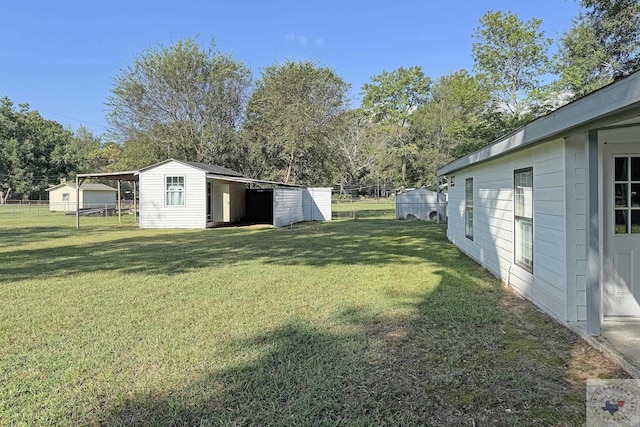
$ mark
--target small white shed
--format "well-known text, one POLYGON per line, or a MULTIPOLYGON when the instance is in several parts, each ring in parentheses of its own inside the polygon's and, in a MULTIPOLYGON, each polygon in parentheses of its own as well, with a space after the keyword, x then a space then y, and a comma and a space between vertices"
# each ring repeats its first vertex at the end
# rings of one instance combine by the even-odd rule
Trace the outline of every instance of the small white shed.
POLYGON ((423 188, 419 188, 396 195, 396 219, 407 219, 407 216, 412 215, 421 220, 437 220, 439 215, 440 219, 444 219, 446 210, 446 196, 423 188))
POLYGON ((331 188, 306 188, 302 186, 248 178, 237 172, 220 166, 169 159, 162 162, 149 166, 138 171, 140 194, 140 228, 202 228, 241 222, 265 223, 280 227, 298 222, 316 220, 331 220, 331 188))
MULTIPOLYGON (((102 208, 106 207, 111 208, 115 207, 117 200, 117 190, 104 184, 96 183, 85 183, 80 186, 79 195, 80 200, 79 205, 80 209, 97 208, 102 208)), ((77 188, 75 183, 62 183, 45 190, 49 193, 49 205, 50 211, 76 211, 76 200, 77 188)))

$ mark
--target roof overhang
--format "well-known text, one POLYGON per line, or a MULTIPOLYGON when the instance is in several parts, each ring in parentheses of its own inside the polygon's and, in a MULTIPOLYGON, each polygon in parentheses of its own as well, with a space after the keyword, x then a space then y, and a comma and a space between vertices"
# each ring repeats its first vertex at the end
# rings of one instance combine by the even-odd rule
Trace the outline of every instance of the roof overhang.
POLYGON ((510 134, 479 150, 457 159, 442 167, 437 172, 438 176, 449 174, 465 167, 507 154, 513 151, 535 144, 567 136, 569 131, 575 131, 599 128, 611 124, 612 116, 616 116, 615 121, 621 121, 628 120, 640 114, 640 72, 636 72, 628 77, 613 83, 566 105, 545 116, 539 118, 510 134))
POLYGON ((133 170, 134 171, 110 172, 98 173, 94 173, 78 174, 77 177, 86 179, 87 178, 95 178, 112 180, 129 181, 139 181, 139 171, 133 170))
POLYGON ((248 184, 254 184, 270 186, 277 187, 287 187, 302 188, 305 186, 295 184, 291 184, 273 181, 252 179, 251 178, 231 176, 214 174, 207 174, 207 178, 215 179, 222 181, 243 183, 248 184))

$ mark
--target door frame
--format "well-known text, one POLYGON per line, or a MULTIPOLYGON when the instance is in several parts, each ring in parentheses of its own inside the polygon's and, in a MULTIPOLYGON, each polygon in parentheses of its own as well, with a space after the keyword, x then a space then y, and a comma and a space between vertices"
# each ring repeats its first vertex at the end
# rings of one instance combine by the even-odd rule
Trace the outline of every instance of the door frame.
POLYGON ((605 254, 604 241, 604 212, 606 201, 604 195, 604 147, 607 137, 605 132, 609 131, 614 136, 616 131, 628 128, 637 128, 640 135, 640 123, 622 125, 597 128, 588 130, 588 137, 586 147, 586 181, 587 185, 586 204, 586 236, 587 240, 586 251, 587 264, 586 297, 586 313, 587 317, 586 326, 588 334, 597 336, 601 334, 601 326, 604 319, 603 311, 604 261, 605 254))

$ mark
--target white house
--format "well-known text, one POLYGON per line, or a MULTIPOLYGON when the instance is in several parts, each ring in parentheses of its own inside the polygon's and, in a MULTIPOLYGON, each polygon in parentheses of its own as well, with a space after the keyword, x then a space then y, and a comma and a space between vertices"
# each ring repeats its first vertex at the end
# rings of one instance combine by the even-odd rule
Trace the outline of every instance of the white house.
POLYGON ((308 189, 301 186, 246 178, 241 174, 227 168, 200 163, 169 159, 134 172, 139 181, 140 218, 139 223, 141 228, 202 228, 248 220, 272 224, 277 227, 308 220, 331 220, 331 208, 330 189, 308 189), (246 188, 250 184, 258 184, 261 188, 246 188))
POLYGON ((454 161, 438 170, 438 177, 448 176, 448 239, 522 295, 562 322, 586 322, 587 333, 598 336, 603 321, 610 316, 640 316, 640 71, 538 119, 482 149, 454 161))
POLYGON ((80 205, 80 209, 97 208, 102 208, 106 207, 113 208, 116 204, 117 194, 117 190, 109 186, 98 183, 83 183, 80 187, 78 192, 75 183, 62 183, 45 190, 49 193, 49 207, 50 211, 75 211, 77 205, 76 201, 79 194, 80 205))
POLYGON ((438 216, 442 219, 444 219, 446 208, 446 197, 433 191, 421 188, 401 193, 396 195, 395 199, 396 215, 396 219, 407 219, 407 216, 412 215, 416 218, 423 220, 437 220, 438 216))

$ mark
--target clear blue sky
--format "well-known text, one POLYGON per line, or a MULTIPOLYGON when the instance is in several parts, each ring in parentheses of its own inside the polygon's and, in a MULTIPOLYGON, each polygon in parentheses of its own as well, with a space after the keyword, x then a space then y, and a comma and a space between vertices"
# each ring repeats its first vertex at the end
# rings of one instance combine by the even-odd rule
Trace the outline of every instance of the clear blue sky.
POLYGON ((98 135, 106 131, 105 106, 114 78, 144 50, 162 45, 169 46, 180 38, 193 37, 206 46, 213 37, 219 50, 228 53, 251 68, 257 80, 263 67, 288 60, 312 60, 321 65, 331 67, 352 86, 353 106, 359 106, 360 87, 381 72, 418 64, 431 79, 462 68, 471 70, 473 65, 471 54, 472 35, 482 15, 489 10, 511 11, 525 21, 534 17, 542 19, 546 37, 556 38, 570 26, 579 9, 575 0, 515 0, 377 1, 325 0, 321 1, 195 0, 164 1, 115 0, 103 1, 36 0, 32 1, 3 1, 0 10, 0 96, 8 96, 15 104, 27 103, 45 117, 76 129, 81 123, 98 135))

